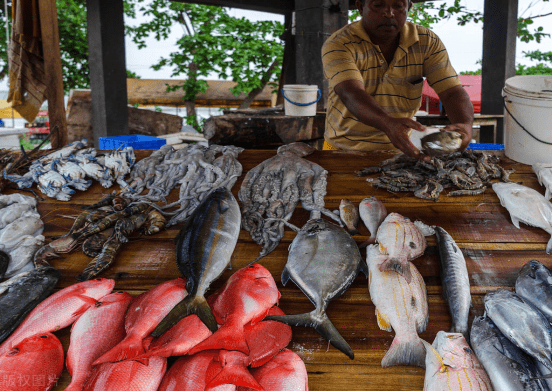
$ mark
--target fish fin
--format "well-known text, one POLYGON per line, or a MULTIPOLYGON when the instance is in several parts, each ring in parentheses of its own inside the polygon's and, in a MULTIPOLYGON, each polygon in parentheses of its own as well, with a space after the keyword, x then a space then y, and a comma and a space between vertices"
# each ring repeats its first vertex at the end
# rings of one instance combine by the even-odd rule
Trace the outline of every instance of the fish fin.
POLYGON ((385 368, 396 365, 418 366, 425 369, 426 348, 422 341, 418 336, 409 338, 409 336, 405 337, 397 334, 396 335, 390 347, 381 362, 381 366, 385 368))
POLYGON ((210 389, 220 385, 227 384, 233 384, 237 386, 248 387, 248 389, 253 389, 263 391, 264 389, 255 379, 245 366, 231 365, 224 365, 221 372, 218 374, 206 385, 206 389, 210 389))
POLYGON ((363 273, 364 274, 367 279, 369 275, 369 273, 368 266, 365 260, 363 258, 360 263, 359 271, 363 273))
POLYGON ((551 236, 547 244, 546 248, 546 252, 547 254, 551 254, 552 250, 552 239, 551 236))
POLYGON ((227 325, 222 325, 218 330, 188 351, 188 355, 192 355, 203 350, 228 350, 239 351, 249 356, 250 351, 246 341, 245 332, 243 326, 236 327, 231 324, 227 325))
POLYGON ((412 280, 411 270, 409 262, 403 262, 397 259, 391 258, 387 258, 383 263, 379 265, 379 269, 381 272, 388 271, 394 271, 403 276, 406 280, 409 285, 412 280))
POLYGON ((512 214, 511 217, 512 222, 515 227, 520 229, 520 220, 514 216, 512 214))
POLYGON ((218 326, 214 316, 206 300, 203 296, 187 296, 173 308, 156 327, 152 332, 151 336, 158 337, 162 335, 183 318, 191 314, 196 314, 202 321, 212 332, 217 331, 218 326))
POLYGON ((290 277, 289 273, 286 267, 283 270, 281 277, 281 282, 284 287, 290 279, 290 277))
POLYGON ((281 322, 293 326, 297 326, 312 327, 335 347, 342 352, 347 355, 350 359, 354 359, 354 352, 338 331, 324 312, 321 314, 315 311, 309 313, 294 315, 272 315, 265 318, 264 320, 272 320, 281 322))
POLYGON ((392 331, 392 327, 391 325, 386 319, 379 311, 376 307, 375 311, 377 318, 377 322, 380 329, 383 330, 390 332, 392 331))
POLYGON ((93 366, 108 362, 116 362, 124 360, 129 360, 141 355, 145 353, 142 342, 142 339, 134 337, 126 338, 107 352, 93 362, 93 366))
POLYGON ((96 304, 97 300, 91 297, 82 295, 78 295, 77 297, 82 300, 89 305, 84 306, 84 305, 73 313, 72 316, 77 317, 81 316, 89 307, 96 304))
POLYGON ((448 366, 443 362, 443 361, 442 357, 440 355, 432 345, 426 341, 422 339, 419 340, 422 342, 426 352, 426 357, 425 362, 426 364, 426 361, 430 361, 431 365, 428 366, 428 368, 439 368, 438 371, 442 370, 443 368, 448 366))

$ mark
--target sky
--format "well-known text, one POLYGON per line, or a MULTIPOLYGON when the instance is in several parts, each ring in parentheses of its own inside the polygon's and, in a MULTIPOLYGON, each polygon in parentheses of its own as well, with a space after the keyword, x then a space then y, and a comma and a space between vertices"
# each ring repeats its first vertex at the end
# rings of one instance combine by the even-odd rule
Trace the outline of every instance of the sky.
MULTIPOLYGON (((459 26, 455 20, 436 23, 431 27, 442 40, 448 50, 452 64, 457 72, 474 71, 480 68, 478 61, 482 59, 482 40, 483 36, 482 25, 459 26)), ((130 39, 126 39, 126 49, 127 68, 136 73, 142 78, 147 79, 151 78, 156 79, 171 78, 171 71, 168 67, 156 72, 149 67, 160 58, 167 55, 175 49, 175 42, 183 33, 183 27, 175 26, 174 32, 166 41, 158 42, 153 39, 147 40, 147 48, 139 50, 130 39)), ((552 9, 551 2, 545 3, 541 0, 519 0, 519 16, 526 16, 549 13, 552 9), (531 7, 530 12, 527 7, 531 7)), ((517 56, 516 63, 531 65, 531 61, 524 59, 523 51, 531 51, 539 49, 544 52, 552 49, 551 38, 545 38, 539 45, 535 42, 527 43, 517 41, 517 56)), ((237 17, 245 17, 252 20, 276 20, 284 23, 284 17, 281 15, 236 9, 231 9, 230 14, 237 17)), ((484 0, 461 0, 461 4, 471 10, 483 11, 484 0)), ((544 18, 537 19, 533 26, 544 26, 544 32, 551 34, 552 16, 550 15, 544 18)), ((453 4, 453 0, 444 0, 447 4, 453 4)), ((436 3, 441 4, 442 0, 437 0, 436 3)))

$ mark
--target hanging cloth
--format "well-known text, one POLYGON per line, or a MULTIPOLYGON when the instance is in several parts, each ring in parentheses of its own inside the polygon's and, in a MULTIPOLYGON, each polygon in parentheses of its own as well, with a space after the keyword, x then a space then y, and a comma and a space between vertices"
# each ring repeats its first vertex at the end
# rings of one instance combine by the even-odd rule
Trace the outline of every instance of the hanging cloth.
POLYGON ((41 35, 41 31, 38 0, 14 0, 12 7, 12 31, 10 43, 9 62, 9 85, 8 102, 12 102, 12 107, 26 120, 30 123, 35 119, 45 99, 46 83, 41 35))

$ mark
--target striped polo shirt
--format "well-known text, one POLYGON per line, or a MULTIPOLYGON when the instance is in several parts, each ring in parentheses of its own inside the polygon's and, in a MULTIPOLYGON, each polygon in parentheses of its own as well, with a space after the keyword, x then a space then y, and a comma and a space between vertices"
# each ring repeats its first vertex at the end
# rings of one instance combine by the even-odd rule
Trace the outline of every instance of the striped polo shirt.
POLYGON ((391 64, 387 63, 378 46, 372 43, 361 22, 357 21, 342 28, 329 37, 322 47, 322 58, 324 74, 329 83, 329 93, 325 129, 325 139, 331 146, 341 149, 368 150, 395 149, 384 132, 360 122, 346 107, 334 90, 335 85, 347 80, 358 80, 364 83, 366 92, 375 98, 378 103, 393 117, 405 117, 412 118, 421 106, 423 82, 425 76, 430 86, 438 93, 461 84, 451 64, 445 47, 437 35, 427 28, 406 21, 400 34, 400 42, 391 64))

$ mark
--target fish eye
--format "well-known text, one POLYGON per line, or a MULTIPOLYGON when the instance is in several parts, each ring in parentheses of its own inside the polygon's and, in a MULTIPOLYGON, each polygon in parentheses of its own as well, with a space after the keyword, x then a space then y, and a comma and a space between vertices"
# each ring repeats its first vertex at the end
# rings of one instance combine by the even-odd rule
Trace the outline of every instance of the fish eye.
POLYGON ((39 338, 47 338, 47 336, 45 335, 43 335, 39 338))
POLYGON ((472 354, 472 353, 471 349, 467 348, 464 348, 464 351, 470 354, 472 354))

